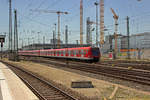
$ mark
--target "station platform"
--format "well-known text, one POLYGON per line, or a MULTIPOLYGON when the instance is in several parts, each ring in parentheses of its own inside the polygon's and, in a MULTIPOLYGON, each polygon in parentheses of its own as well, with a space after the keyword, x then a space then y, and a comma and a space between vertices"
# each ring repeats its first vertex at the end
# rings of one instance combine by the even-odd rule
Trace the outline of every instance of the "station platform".
POLYGON ((7 66, 0 62, 0 100, 39 100, 37 96, 23 83, 17 75, 13 73, 14 72, 10 70, 7 66))

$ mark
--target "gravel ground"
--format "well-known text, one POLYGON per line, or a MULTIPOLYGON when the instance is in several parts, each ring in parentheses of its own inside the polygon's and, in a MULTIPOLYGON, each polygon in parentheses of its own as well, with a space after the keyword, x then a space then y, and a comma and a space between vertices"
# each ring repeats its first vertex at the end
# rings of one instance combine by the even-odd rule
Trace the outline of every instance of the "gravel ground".
POLYGON ((97 100, 104 98, 109 98, 113 97, 112 100, 150 100, 150 87, 146 86, 141 86, 134 83, 124 81, 107 77, 99 75, 95 75, 90 73, 87 73, 79 71, 66 68, 59 68, 61 69, 51 68, 55 66, 48 67, 45 65, 37 64, 30 62, 23 61, 23 62, 16 63, 12 62, 15 64, 18 64, 24 68, 33 72, 40 75, 49 80, 53 80, 53 81, 63 85, 69 88, 70 88, 71 81, 76 80, 90 80, 92 81, 95 88, 91 89, 71 89, 74 91, 78 92, 78 93, 88 97, 91 98, 97 98, 97 100), (138 91, 140 90, 131 89, 132 88, 137 88, 135 89, 145 90, 149 92, 138 91), (117 84, 120 84, 127 86, 128 87, 125 87, 117 84), (112 84, 112 83, 118 83, 116 84, 112 84), (130 87, 132 87, 131 88, 127 88, 130 87), (59 70, 62 69, 64 70, 59 70), (111 83, 108 82, 113 82, 111 83), (116 92, 115 90, 116 88, 116 92))

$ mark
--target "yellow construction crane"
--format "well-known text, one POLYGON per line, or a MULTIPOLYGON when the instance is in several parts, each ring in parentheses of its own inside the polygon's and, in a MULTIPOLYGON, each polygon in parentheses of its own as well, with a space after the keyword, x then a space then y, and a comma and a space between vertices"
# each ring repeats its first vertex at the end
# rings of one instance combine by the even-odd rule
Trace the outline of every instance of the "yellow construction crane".
POLYGON ((114 8, 111 8, 112 14, 113 12, 113 17, 115 21, 115 30, 114 34, 115 44, 114 57, 115 60, 117 53, 117 37, 118 25, 118 20, 119 16, 117 15, 113 9, 114 8))
POLYGON ((68 12, 59 11, 47 10, 41 10, 35 9, 37 10, 30 10, 32 11, 46 13, 56 13, 58 16, 58 44, 57 42, 58 46, 57 44, 58 48, 60 48, 60 14, 68 14, 68 12))

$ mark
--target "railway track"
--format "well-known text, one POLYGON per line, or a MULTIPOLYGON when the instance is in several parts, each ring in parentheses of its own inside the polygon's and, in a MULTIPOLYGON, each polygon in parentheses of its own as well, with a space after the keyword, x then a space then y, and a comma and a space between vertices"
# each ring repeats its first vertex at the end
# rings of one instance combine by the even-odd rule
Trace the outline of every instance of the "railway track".
POLYGON ((131 68, 138 69, 148 71, 150 71, 150 64, 146 63, 148 64, 142 63, 144 64, 140 63, 136 63, 126 62, 117 62, 110 61, 106 62, 101 62, 97 64, 112 66, 116 66, 126 68, 133 67, 131 68))
POLYGON ((129 63, 132 64, 130 63, 135 64, 149 64, 150 66, 150 62, 148 61, 135 61, 123 60, 105 60, 107 61, 102 61, 100 62, 107 63, 129 63))
POLYGON ((67 93, 60 89, 55 86, 47 81, 44 80, 37 76, 36 76, 33 74, 23 69, 17 67, 11 64, 9 64, 5 62, 2 63, 7 64, 5 65, 9 66, 10 69, 14 71, 19 78, 24 81, 24 82, 35 94, 40 100, 78 100, 67 93))
POLYGON ((61 67, 65 67, 73 69, 82 71, 91 73, 96 74, 102 75, 110 77, 118 78, 124 80, 135 82, 143 85, 147 85, 150 86, 150 73, 149 71, 137 70, 136 69, 130 70, 127 68, 118 67, 114 67, 107 65, 102 65, 96 64, 84 63, 78 62, 68 61, 71 62, 67 65, 66 66, 66 62, 63 61, 59 62, 60 61, 43 60, 37 61, 39 60, 32 60, 32 61, 40 63, 48 64, 49 65, 53 65, 61 67))

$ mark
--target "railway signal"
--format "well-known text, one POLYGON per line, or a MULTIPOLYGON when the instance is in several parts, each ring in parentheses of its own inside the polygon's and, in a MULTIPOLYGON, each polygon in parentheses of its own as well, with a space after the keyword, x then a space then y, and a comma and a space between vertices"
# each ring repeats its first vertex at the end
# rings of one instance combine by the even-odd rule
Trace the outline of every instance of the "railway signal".
POLYGON ((5 35, 0 35, 0 39, 1 47, 1 60, 2 58, 2 54, 3 48, 3 44, 5 41, 5 35))

